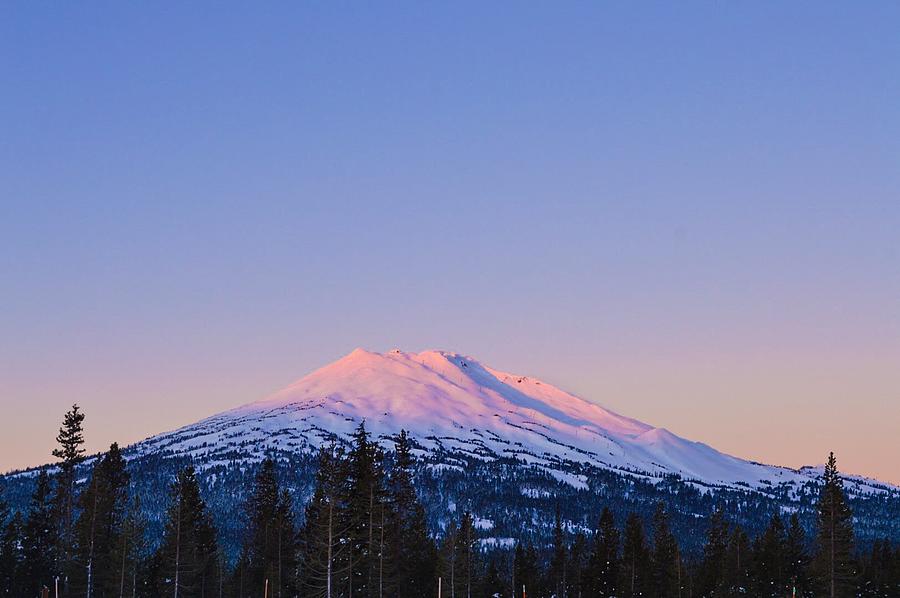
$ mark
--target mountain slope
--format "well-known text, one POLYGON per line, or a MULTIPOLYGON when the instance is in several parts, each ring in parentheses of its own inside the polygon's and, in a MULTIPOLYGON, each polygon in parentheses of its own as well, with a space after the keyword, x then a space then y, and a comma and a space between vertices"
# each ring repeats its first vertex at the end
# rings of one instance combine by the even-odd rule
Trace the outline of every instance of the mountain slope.
MULTIPOLYGON (((808 482, 816 472, 808 469, 798 471, 753 463, 718 452, 705 444, 685 440, 668 431, 617 414, 539 380, 496 370, 456 353, 433 351, 407 353, 397 350, 382 354, 358 349, 343 358, 304 377, 269 398, 228 411, 170 433, 155 436, 135 446, 135 453, 144 455, 165 451, 180 455, 191 454, 208 464, 217 462, 239 445, 248 458, 259 458, 269 450, 310 451, 333 438, 345 438, 362 420, 375 437, 386 439, 406 428, 424 453, 459 453, 486 459, 510 457, 557 472, 566 464, 579 463, 656 478, 672 474, 706 485, 734 487, 766 488, 782 484, 798 485, 808 482)), ((859 478, 854 479, 858 491, 877 490, 881 485, 859 478)))
MULTIPOLYGON (((498 371, 460 354, 430 351, 415 354, 393 351, 383 354, 358 350, 308 375, 270 397, 148 439, 125 448, 134 495, 140 498, 151 541, 162 536, 162 519, 172 478, 184 466, 192 463, 230 560, 236 559, 243 534, 246 493, 264 455, 272 455, 300 517, 313 490, 317 461, 315 452, 323 443, 344 442, 362 421, 387 450, 393 448, 392 437, 402 429, 409 431, 417 449, 416 488, 425 507, 431 532, 439 536, 462 511, 471 511, 479 522, 479 541, 485 549, 509 548, 523 538, 546 547, 553 537, 555 509, 560 509, 570 532, 592 533, 599 511, 608 507, 620 516, 635 512, 648 521, 660 500, 671 505, 672 527, 686 553, 699 555, 706 532, 698 523, 725 504, 730 518, 753 535, 762 532, 774 511, 797 513, 810 534, 814 526, 820 469, 795 470, 757 464, 720 453, 709 446, 680 438, 668 431, 617 414, 539 380, 498 371)), ((861 545, 880 537, 900 541, 900 491, 895 487, 851 475, 845 480, 861 545)), ((16 511, 27 510, 37 469, 0 476, 0 491, 16 511)), ((79 480, 89 479, 93 458, 79 467, 79 480)))

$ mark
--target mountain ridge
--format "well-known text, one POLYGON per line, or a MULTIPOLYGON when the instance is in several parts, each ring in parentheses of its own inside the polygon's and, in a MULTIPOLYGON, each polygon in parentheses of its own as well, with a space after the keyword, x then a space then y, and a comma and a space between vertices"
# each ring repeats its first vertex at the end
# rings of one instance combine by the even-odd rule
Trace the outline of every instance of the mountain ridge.
MULTIPOLYGON (((317 369, 267 397, 212 416, 170 432, 156 435, 134 445, 142 455, 162 448, 177 452, 213 456, 222 441, 240 440, 271 449, 312 450, 326 441, 346 437, 362 421, 376 437, 390 438, 404 428, 416 440, 420 451, 457 450, 483 458, 513 458, 552 470, 564 463, 584 463, 654 478, 673 475, 706 485, 765 489, 776 484, 805 484, 818 470, 808 467, 799 469, 759 463, 723 453, 702 442, 685 439, 668 430, 623 415, 533 377, 501 371, 459 352, 430 350, 412 354, 396 349, 383 353, 357 348, 346 356, 317 369)), ((849 476, 859 491, 874 491, 891 485, 859 476, 849 476)))

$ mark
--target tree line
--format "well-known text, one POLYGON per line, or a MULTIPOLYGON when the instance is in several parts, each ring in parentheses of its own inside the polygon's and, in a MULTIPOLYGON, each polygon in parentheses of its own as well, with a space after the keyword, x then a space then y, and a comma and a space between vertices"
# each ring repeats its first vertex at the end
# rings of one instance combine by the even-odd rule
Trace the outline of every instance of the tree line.
POLYGON ((829 456, 822 478, 814 533, 808 538, 796 513, 773 513, 767 529, 752 539, 719 508, 709 519, 696 522, 708 531, 701 555, 683 555, 670 526, 667 506, 660 501, 648 523, 632 512, 620 523, 610 509, 604 507, 593 530, 574 529, 556 510, 552 544, 542 547, 523 541, 501 546, 482 541, 478 518, 471 512, 448 513, 438 533, 431 533, 413 480, 416 467, 412 442, 404 431, 395 437, 393 451, 385 452, 360 423, 347 446, 335 443, 320 449, 313 495, 300 513, 295 513, 294 499, 279 479, 275 460, 264 459, 245 500, 240 553, 230 558, 224 552, 193 467, 182 468, 169 486, 161 538, 148 538, 144 509, 131 489, 127 464, 117 443, 95 459, 88 479, 76 480, 77 467, 84 462, 83 414, 77 405, 65 414, 53 454, 59 461, 53 471, 39 471, 27 511, 15 513, 0 499, 0 595, 21 598, 52 596, 97 598, 156 597, 191 598, 279 598, 298 597, 355 598, 421 597, 460 598, 714 597, 718 596, 803 597, 900 596, 900 548, 883 539, 862 553, 855 547, 852 516, 833 454, 829 456))

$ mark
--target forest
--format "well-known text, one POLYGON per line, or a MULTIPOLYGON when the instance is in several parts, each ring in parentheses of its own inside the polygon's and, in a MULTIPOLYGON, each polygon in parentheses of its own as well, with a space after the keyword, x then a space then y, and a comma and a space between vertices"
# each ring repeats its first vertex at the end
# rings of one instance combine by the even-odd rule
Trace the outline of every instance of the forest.
POLYGON ((226 551, 193 465, 183 466, 169 482, 166 494, 152 498, 164 503, 162 522, 148 522, 138 494, 132 492, 128 463, 117 443, 95 458, 88 477, 78 477, 85 459, 82 412, 77 405, 65 414, 53 453, 58 465, 38 472, 27 509, 14 510, 0 496, 0 595, 21 598, 56 596, 96 598, 127 597, 219 598, 356 597, 523 598, 635 597, 682 598, 722 596, 803 597, 900 596, 900 549, 885 538, 861 549, 855 540, 855 522, 833 454, 829 456, 818 490, 814 531, 806 532, 796 513, 772 512, 766 528, 751 536, 723 505, 695 523, 705 538, 699 551, 683 551, 672 529, 673 506, 659 500, 649 518, 635 512, 617 513, 607 506, 597 512, 593 529, 585 533, 564 518, 564 506, 556 502, 550 515, 555 523, 550 542, 533 542, 526 529, 512 546, 482 543, 479 521, 471 511, 448 512, 446 525, 437 534, 428 525, 411 442, 405 431, 395 436, 393 449, 386 452, 361 423, 348 444, 333 443, 319 449, 313 494, 300 510, 280 476, 275 457, 265 459, 256 472, 240 513, 241 535, 236 556, 226 551))

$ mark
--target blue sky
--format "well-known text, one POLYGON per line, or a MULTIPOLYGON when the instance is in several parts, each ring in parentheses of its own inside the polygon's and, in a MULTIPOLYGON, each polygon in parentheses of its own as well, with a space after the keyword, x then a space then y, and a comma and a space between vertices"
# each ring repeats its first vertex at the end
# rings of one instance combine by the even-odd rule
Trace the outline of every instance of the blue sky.
POLYGON ((0 428, 19 448, 0 469, 44 459, 63 408, 76 399, 86 407, 93 446, 132 441, 265 394, 359 345, 374 349, 438 347, 473 354, 498 367, 541 376, 605 405, 738 455, 792 465, 819 461, 833 448, 854 470, 900 481, 900 470, 884 456, 897 453, 900 338, 900 7, 895 3, 493 3, 310 3, 72 4, 29 2, 0 7, 0 398, 22 414, 0 428))

